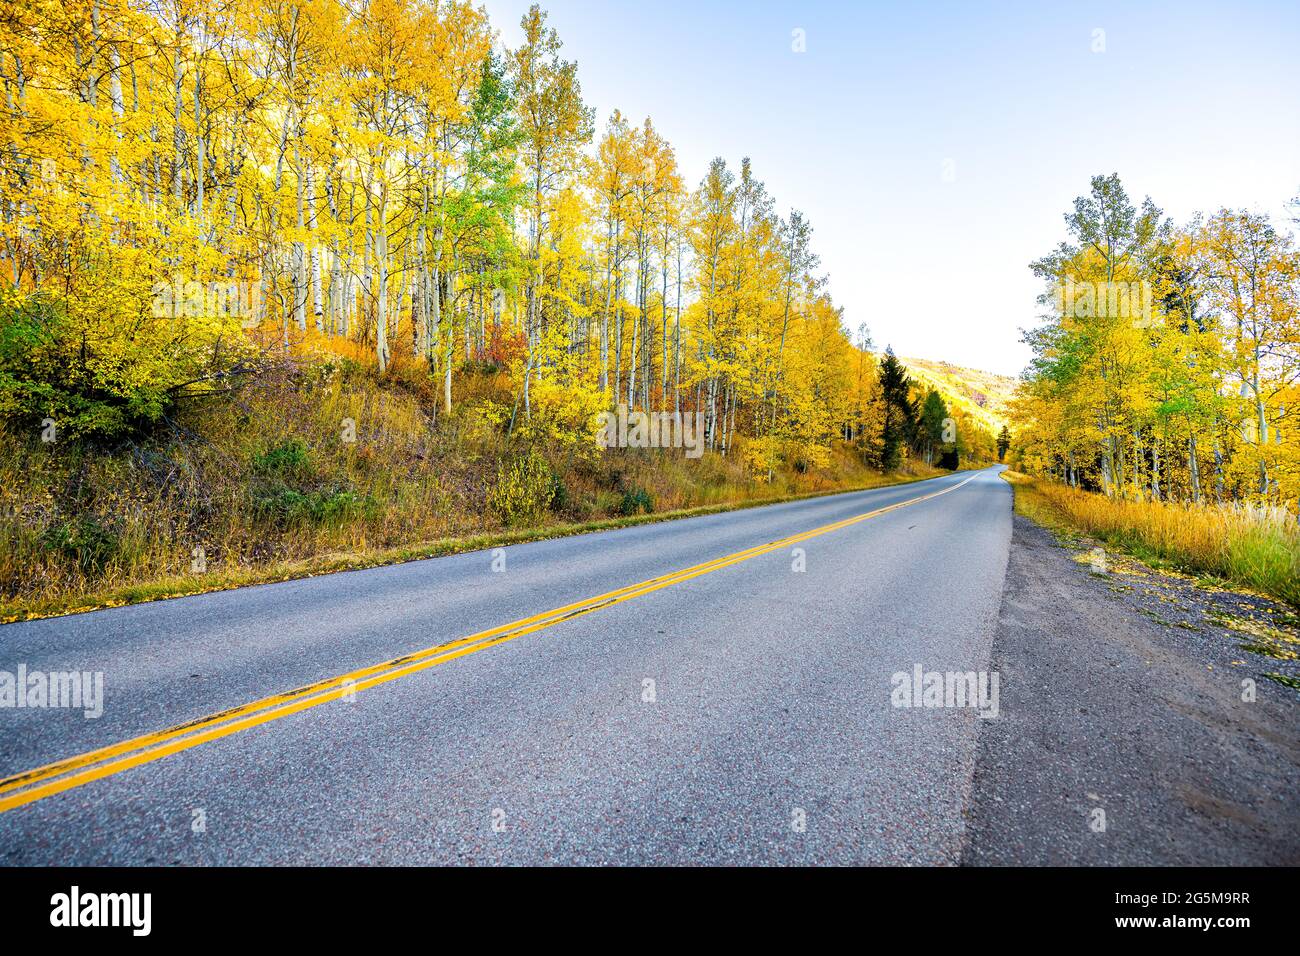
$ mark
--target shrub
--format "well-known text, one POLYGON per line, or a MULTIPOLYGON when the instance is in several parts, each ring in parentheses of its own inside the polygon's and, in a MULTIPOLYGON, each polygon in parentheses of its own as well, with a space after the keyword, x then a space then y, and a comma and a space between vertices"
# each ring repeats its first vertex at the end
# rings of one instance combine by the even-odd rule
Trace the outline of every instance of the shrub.
POLYGON ((0 289, 0 417, 30 426, 48 417, 55 422, 60 437, 110 439, 141 432, 167 414, 178 399, 222 392, 244 371, 249 347, 235 318, 180 319, 153 315, 148 276, 129 261, 108 261, 78 275, 68 291, 57 294, 0 289))
POLYGON ((255 514, 261 519, 273 521, 283 527, 288 527, 329 524, 334 525, 368 514, 373 508, 373 500, 350 489, 338 488, 305 492, 285 486, 280 486, 255 496, 253 504, 255 514))
POLYGON ((74 561, 81 572, 88 576, 101 574, 121 549, 119 538, 113 531, 99 523, 93 516, 83 515, 74 520, 66 520, 49 526, 41 536, 41 546, 47 550, 58 553, 74 561))
POLYGON ((306 444, 297 438, 271 447, 265 451, 254 455, 252 462, 253 471, 260 475, 269 476, 300 475, 306 473, 310 466, 310 457, 306 444))
POLYGON ((619 508, 621 515, 630 516, 640 513, 651 514, 654 509, 653 499, 643 487, 637 487, 624 493, 619 508))
POLYGON ((534 450, 526 455, 501 466, 494 485, 487 495, 487 504, 503 523, 509 526, 524 526, 536 523, 554 502, 562 485, 545 459, 534 450))
POLYGON ((551 493, 548 506, 552 510, 558 512, 562 511, 570 505, 568 490, 564 481, 558 473, 552 471, 551 493))

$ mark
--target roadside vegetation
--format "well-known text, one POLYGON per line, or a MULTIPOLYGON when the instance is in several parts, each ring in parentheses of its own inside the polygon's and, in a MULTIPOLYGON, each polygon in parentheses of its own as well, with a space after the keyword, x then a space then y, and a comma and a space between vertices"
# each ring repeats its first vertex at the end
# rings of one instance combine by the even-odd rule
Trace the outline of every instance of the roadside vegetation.
POLYGON ((43 442, 30 433, 0 432, 0 622, 465 551, 803 496, 903 482, 944 473, 910 457, 888 474, 870 466, 850 444, 833 442, 819 462, 794 459, 768 471, 712 451, 692 460, 680 449, 599 448, 594 441, 516 441, 499 425, 494 398, 509 393, 509 376, 487 370, 465 378, 474 394, 435 424, 419 390, 346 361, 268 366, 236 393, 183 407, 150 431, 108 444, 83 441, 43 442))
MULTIPOLYGON (((1023 336, 1034 355, 1011 407, 1014 459, 1021 470, 1116 499, 1115 514, 1145 514, 1145 501, 1205 505, 1211 517, 1192 520, 1196 527, 1217 528, 1225 504, 1284 510, 1295 523, 1300 502, 1300 254, 1289 226, 1258 212, 1222 209, 1177 225, 1148 198, 1135 205, 1116 175, 1092 177, 1090 192, 1077 198, 1066 216, 1067 240, 1029 267, 1043 283, 1041 325, 1023 336)), ((1237 562, 1273 561, 1254 547, 1237 562)))
POLYGON ((1115 174, 1095 177, 1065 216, 1067 239, 1029 267, 1043 283, 1041 325, 1023 335, 1034 355, 1010 407, 1010 464, 1032 478, 1014 478, 1019 505, 1030 515, 1059 521, 1142 558, 1300 603, 1300 449, 1295 425, 1300 396, 1300 254, 1288 225, 1260 213, 1225 208, 1175 224, 1148 198, 1136 204, 1115 174))
POLYGON ((1172 569, 1220 583, 1244 587, 1300 607, 1300 532, 1293 518, 1281 511, 1242 504, 1222 506, 1197 505, 1149 500, 1127 500, 1075 489, 1054 481, 1009 471, 1003 473, 1015 490, 1016 511, 1054 530, 1084 534, 1133 555, 1153 567, 1172 569))

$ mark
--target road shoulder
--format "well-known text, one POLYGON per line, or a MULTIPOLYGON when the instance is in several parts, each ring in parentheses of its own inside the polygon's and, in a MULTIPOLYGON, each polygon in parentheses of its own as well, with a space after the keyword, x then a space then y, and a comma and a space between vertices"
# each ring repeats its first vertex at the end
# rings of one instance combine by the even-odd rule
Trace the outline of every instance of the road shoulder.
POLYGON ((967 808, 964 865, 1185 865, 1296 864, 1300 853, 1300 692, 1262 674, 1294 674, 1295 662, 1278 659, 1294 646, 1294 616, 1263 598, 1205 590, 1189 580, 1158 574, 1111 556, 1096 570, 1088 554, 1062 544, 1048 531, 1017 513, 990 668, 1001 675, 1000 716, 981 722, 972 795, 967 808), (1254 682, 1255 700, 1243 700, 1247 680, 1254 682))

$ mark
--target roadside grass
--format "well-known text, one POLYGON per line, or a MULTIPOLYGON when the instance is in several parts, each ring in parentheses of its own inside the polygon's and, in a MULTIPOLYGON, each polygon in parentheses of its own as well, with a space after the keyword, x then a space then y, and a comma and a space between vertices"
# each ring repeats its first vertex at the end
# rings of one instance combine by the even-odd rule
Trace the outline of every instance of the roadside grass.
POLYGON ((868 469, 850 447, 836 444, 819 467, 798 462, 755 475, 739 453, 726 458, 709 452, 694 460, 670 449, 598 449, 580 442, 513 442, 501 427, 511 399, 505 377, 490 373, 463 376, 463 395, 454 413, 437 416, 421 381, 384 380, 344 362, 281 368, 227 402, 203 404, 184 411, 153 435, 109 448, 40 442, 39 435, 0 431, 0 623, 310 576, 916 480, 949 473, 910 462, 894 475, 868 469))
POLYGON ((164 576, 144 583, 36 598, 0 601, 0 624, 45 618, 268 583, 298 579, 344 571, 357 570, 557 538, 681 519, 870 489, 919 482, 951 472, 937 471, 930 473, 902 472, 878 475, 877 479, 849 487, 764 498, 755 497, 665 512, 634 515, 577 523, 562 523, 533 528, 442 539, 404 546, 319 554, 300 560, 200 574, 164 576))
POLYGON ((1244 587, 1300 608, 1300 531, 1293 522, 1278 516, 1243 509, 1115 499, 1007 470, 1002 476, 1014 487, 1016 511, 1065 536, 1087 535, 1135 557, 1154 568, 1179 571, 1200 578, 1199 583, 1212 587, 1244 587))

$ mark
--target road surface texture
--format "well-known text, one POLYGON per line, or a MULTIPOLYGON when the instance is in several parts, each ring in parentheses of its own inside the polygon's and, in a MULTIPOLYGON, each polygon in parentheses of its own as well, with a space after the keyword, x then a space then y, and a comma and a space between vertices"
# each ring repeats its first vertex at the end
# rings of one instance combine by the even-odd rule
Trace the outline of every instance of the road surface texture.
POLYGON ((0 773, 5 776, 187 721, 896 503, 953 490, 406 676, 0 812, 0 858, 9 864, 88 863, 957 863, 979 719, 971 709, 901 709, 890 706, 891 675, 920 664, 927 670, 979 670, 986 662, 999 606, 1010 532, 1010 489, 990 470, 920 483, 509 547, 499 573, 488 551, 0 627, 0 670, 104 672, 107 702, 98 720, 70 710, 0 709, 0 773))
POLYGON ((1300 863, 1300 705, 1296 690, 1262 677, 1291 666, 1251 650, 1260 643, 1217 626, 1231 614, 1294 625, 1294 614, 1253 596, 1207 592, 1182 579, 1111 567, 1097 575, 1038 525, 1016 515, 1004 598, 990 664, 1001 676, 1000 718, 983 723, 963 862, 968 865, 1264 865, 1300 863))
MULTIPOLYGON (((1129 785, 1153 792, 1180 761, 1222 769, 1253 745, 1239 741, 1232 720, 1292 735, 1269 748, 1295 747, 1294 706, 1267 717, 1226 714, 1209 739, 1228 749, 1206 753, 1204 737, 1162 739, 1163 760, 1133 782, 1121 776, 1144 745, 1137 732, 1171 730, 1133 713, 1154 699, 1149 692, 1112 697, 1109 647, 1089 628, 1129 628, 1125 615, 1084 617, 1065 575, 1082 576, 1063 553, 1012 544, 1011 490, 992 469, 900 486, 117 609, 0 627, 0 671, 103 671, 107 698, 98 720, 71 709, 0 709, 0 822, 0 862, 7 864, 551 864, 953 864, 965 862, 1132 861, 1100 847, 1178 844, 1194 860, 1207 831, 1230 861, 1238 829, 1218 830, 1237 806, 1202 788, 1211 823, 1183 834, 1165 829, 1187 819, 1172 813, 1133 823, 1154 804, 1128 800, 1129 785), (896 673, 988 671, 991 652, 1002 673, 999 717, 981 720, 973 707, 897 707, 896 673), (1112 815, 1112 831, 1091 843, 1084 803, 1095 792, 1112 815), (28 771, 184 724, 188 727, 32 777, 28 771), (1079 724, 1074 708, 1096 708, 1099 724, 1079 724)), ((1280 772, 1261 756, 1243 765, 1264 813, 1280 772)))

